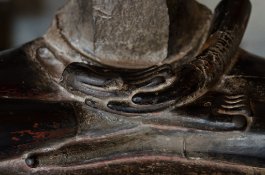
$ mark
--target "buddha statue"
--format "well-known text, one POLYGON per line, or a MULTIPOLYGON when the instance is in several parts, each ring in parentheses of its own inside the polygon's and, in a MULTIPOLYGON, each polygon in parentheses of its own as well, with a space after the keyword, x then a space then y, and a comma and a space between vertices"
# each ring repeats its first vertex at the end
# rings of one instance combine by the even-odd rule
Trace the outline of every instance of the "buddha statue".
POLYGON ((265 60, 249 53, 239 47, 247 25, 251 9, 250 0, 221 0, 214 13, 194 0, 103 0, 70 0, 57 13, 50 27, 45 35, 18 48, 0 52, 0 174, 9 175, 41 175, 76 174, 80 175, 115 174, 265 174, 265 169, 265 83, 265 60))

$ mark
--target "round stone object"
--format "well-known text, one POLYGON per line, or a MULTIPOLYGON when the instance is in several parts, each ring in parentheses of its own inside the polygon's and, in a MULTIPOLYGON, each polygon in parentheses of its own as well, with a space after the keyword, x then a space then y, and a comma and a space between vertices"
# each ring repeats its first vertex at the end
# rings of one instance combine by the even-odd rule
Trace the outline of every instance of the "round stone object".
POLYGON ((144 68, 166 62, 171 62, 188 55, 192 52, 193 55, 201 46, 201 43, 205 40, 210 24, 208 19, 210 11, 193 0, 71 0, 60 11, 57 16, 58 18, 58 26, 62 35, 74 48, 91 59, 105 65, 122 68, 144 68))

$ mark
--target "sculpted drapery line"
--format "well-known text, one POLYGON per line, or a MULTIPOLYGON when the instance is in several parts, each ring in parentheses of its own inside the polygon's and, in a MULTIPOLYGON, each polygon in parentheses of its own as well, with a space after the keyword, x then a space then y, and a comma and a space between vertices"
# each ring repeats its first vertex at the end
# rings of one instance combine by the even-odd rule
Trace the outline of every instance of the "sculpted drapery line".
POLYGON ((265 94, 265 60, 246 52, 239 47, 249 20, 251 5, 249 0, 222 0, 213 14, 204 6, 193 0, 113 0, 109 1, 95 0, 69 0, 65 6, 58 11, 48 32, 43 36, 18 48, 0 53, 0 174, 10 175, 75 174, 81 175, 94 174, 265 174, 265 150, 265 94))

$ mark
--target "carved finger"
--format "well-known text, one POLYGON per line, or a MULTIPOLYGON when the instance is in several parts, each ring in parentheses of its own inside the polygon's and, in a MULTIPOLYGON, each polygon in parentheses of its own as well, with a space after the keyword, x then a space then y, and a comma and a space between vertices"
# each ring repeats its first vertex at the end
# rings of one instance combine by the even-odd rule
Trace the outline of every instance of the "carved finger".
POLYGON ((157 77, 164 77, 164 79, 168 79, 172 77, 174 75, 172 71, 173 70, 161 70, 159 71, 158 71, 152 74, 143 76, 142 77, 138 77, 138 79, 130 79, 131 77, 124 78, 126 82, 130 85, 131 83, 131 85, 135 85, 143 83, 151 80, 152 79, 156 78, 157 77))
POLYGON ((158 66, 160 67, 156 66, 155 66, 145 70, 143 70, 139 72, 137 72, 129 73, 123 78, 129 81, 134 81, 145 80, 145 79, 150 77, 151 75, 152 77, 159 74, 171 75, 172 73, 173 75, 172 68, 170 65, 164 64, 166 65, 158 66))
POLYGON ((245 30, 250 12, 250 6, 249 1, 229 1, 225 0, 221 2, 217 8, 215 16, 215 21, 213 27, 212 34, 207 43, 211 42, 211 44, 199 55, 192 61, 183 66, 185 68, 176 73, 177 78, 173 84, 168 88, 157 92, 136 94, 133 98, 133 102, 137 104, 146 105, 157 104, 172 100, 175 98, 177 107, 192 102, 206 93, 211 87, 215 85, 222 75, 227 71, 227 67, 231 67, 233 63, 232 58, 238 48, 245 30))
POLYGON ((110 101, 107 105, 107 106, 110 110, 118 112, 118 113, 126 115, 127 114, 137 114, 148 113, 152 113, 160 111, 166 108, 171 104, 173 104, 172 102, 168 102, 160 105, 154 105, 138 106, 132 105, 129 103, 118 101, 110 101))
POLYGON ((204 80, 200 73, 196 70, 192 69, 192 67, 185 67, 183 68, 177 72, 177 76, 180 77, 176 79, 176 81, 167 88, 161 90, 156 92, 140 93, 137 94, 133 96, 132 100, 135 104, 142 105, 152 105, 161 104, 166 102, 173 101, 176 103, 177 101, 181 101, 183 98, 197 90, 200 85, 200 80, 204 80))
POLYGON ((106 72, 106 69, 90 66, 83 63, 71 63, 65 70, 63 74, 63 77, 66 82, 66 79, 70 80, 69 85, 72 79, 73 79, 82 83, 93 86, 97 87, 108 88, 117 88, 122 87, 123 83, 121 79, 118 75, 112 73, 106 72))

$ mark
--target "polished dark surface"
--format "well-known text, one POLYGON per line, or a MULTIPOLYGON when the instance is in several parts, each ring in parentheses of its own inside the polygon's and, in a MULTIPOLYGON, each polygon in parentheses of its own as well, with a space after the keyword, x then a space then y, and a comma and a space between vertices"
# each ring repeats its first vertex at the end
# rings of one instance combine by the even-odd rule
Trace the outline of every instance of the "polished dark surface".
POLYGON ((25 151, 31 148, 41 145, 45 144, 45 142, 70 137, 75 135, 77 131, 77 124, 74 111, 72 106, 68 103, 58 102, 47 102, 30 100, 10 99, 1 99, 0 102, 0 146, 0 158, 3 159, 10 158, 21 154, 25 151))
POLYGON ((130 69, 116 66, 112 67, 94 61, 80 53, 58 29, 58 17, 47 35, 17 49, 4 52, 0 54, 0 172, 4 174, 37 174, 157 174, 264 174, 265 154, 265 70, 265 61, 240 49, 239 46, 248 22, 251 6, 249 0, 222 0, 218 6, 213 17, 212 25, 208 38, 202 46, 196 57, 184 58, 171 64, 161 64, 143 69, 130 69))

